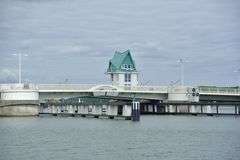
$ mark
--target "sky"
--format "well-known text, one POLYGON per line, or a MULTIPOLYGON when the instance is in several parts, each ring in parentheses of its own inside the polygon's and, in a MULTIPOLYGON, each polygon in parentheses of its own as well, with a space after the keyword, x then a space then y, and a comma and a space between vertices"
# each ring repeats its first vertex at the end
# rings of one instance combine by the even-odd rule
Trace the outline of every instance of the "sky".
POLYGON ((115 51, 122 51, 130 50, 139 72, 139 83, 143 85, 170 85, 178 82, 181 78, 181 65, 178 60, 183 58, 184 78, 184 85, 195 86, 203 85, 226 86, 238 86, 240 79, 240 73, 234 72, 240 68, 240 0, 234 0, 40 0, 0 0, 0 83, 16 83, 18 79, 18 57, 13 55, 21 52, 28 55, 22 57, 22 81, 26 83, 56 83, 101 84, 110 83, 109 75, 105 74, 109 62, 115 51))

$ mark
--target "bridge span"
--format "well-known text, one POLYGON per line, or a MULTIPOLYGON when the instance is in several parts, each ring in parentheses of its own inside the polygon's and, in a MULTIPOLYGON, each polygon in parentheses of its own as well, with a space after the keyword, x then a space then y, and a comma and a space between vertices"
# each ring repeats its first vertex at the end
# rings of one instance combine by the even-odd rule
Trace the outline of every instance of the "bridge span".
POLYGON ((117 116, 130 117, 134 120, 139 120, 140 113, 143 114, 178 114, 182 113, 195 114, 220 114, 218 113, 239 115, 240 91, 238 87, 214 87, 202 86, 198 87, 194 86, 183 86, 183 78, 182 81, 182 86, 147 86, 139 85, 139 73, 137 69, 136 64, 129 50, 122 52, 116 51, 113 56, 109 61, 106 73, 110 76, 111 84, 103 84, 99 85, 89 84, 23 84, 19 80, 19 84, 0 84, 1 103, 0 110, 0 115, 38 115, 39 113, 80 115, 91 115, 98 116, 103 115, 111 117, 117 116), (220 110, 225 107, 225 110, 220 110))
POLYGON ((19 111, 25 112, 25 110, 29 113, 29 105, 23 105, 23 103, 16 104, 17 101, 31 101, 38 102, 38 104, 31 104, 31 110, 35 114, 44 113, 53 113, 66 114, 65 111, 74 115, 78 114, 85 115, 91 114, 100 115, 119 116, 119 112, 124 117, 128 118, 132 116, 133 106, 131 105, 133 98, 139 103, 139 111, 142 114, 178 114, 182 113, 195 114, 235 114, 233 115, 239 114, 240 108, 240 93, 239 88, 234 89, 232 88, 206 88, 186 86, 184 87, 160 86, 117 86, 105 84, 98 85, 90 84, 82 85, 84 84, 37 84, 39 85, 31 84, 0 84, 1 101, 15 101, 15 103, 7 103, 7 106, 0 106, 0 116, 9 113, 9 107, 11 111, 18 112, 19 108, 26 108, 19 111), (111 103, 104 104, 93 104, 80 102, 82 98, 95 99, 93 98, 102 99, 106 99, 111 101, 111 103), (79 99, 78 104, 72 102, 64 103, 60 100, 74 99, 72 98, 79 99), (228 111, 225 112, 220 109, 226 107, 228 111))

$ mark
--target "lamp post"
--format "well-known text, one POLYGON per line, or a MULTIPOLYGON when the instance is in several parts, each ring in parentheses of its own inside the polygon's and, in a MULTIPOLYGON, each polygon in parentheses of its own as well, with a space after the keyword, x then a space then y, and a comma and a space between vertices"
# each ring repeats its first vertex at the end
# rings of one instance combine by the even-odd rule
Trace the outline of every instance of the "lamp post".
POLYGON ((181 63, 181 85, 183 88, 184 84, 184 72, 183 63, 183 59, 181 57, 181 60, 180 58, 178 62, 181 63))
POLYGON ((238 70, 233 71, 238 74, 237 77, 237 86, 239 87, 240 86, 239 82, 240 84, 239 80, 240 82, 240 69, 236 69, 238 70))
MULTIPOLYGON (((22 72, 21 74, 22 70, 22 61, 21 63, 22 59, 22 53, 20 52, 17 54, 13 54, 11 55, 18 56, 18 83, 21 84, 22 72)), ((23 56, 27 56, 27 54, 23 54, 23 56)))

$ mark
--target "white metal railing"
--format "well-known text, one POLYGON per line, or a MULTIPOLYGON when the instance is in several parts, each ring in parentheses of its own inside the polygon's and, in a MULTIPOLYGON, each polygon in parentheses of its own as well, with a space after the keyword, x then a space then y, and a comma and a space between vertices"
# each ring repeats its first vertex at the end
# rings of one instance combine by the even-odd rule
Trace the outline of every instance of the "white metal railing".
POLYGON ((0 91, 9 90, 38 90, 38 86, 34 84, 0 84, 0 91))
POLYGON ((163 93, 161 92, 167 93, 168 91, 168 87, 166 86, 129 86, 119 87, 119 86, 117 87, 124 91, 130 91, 135 92, 133 91, 140 92, 159 92, 163 93))
MULTIPOLYGON (((95 84, 39 84, 38 86, 39 90, 90 90, 94 88, 97 88, 103 86, 112 86, 108 84, 97 85, 95 84)), ((119 91, 153 91, 166 92, 168 91, 168 87, 166 86, 132 86, 127 86, 119 87, 121 86, 116 86, 112 89, 119 91)))
POLYGON ((199 92, 202 93, 218 93, 233 94, 240 94, 240 89, 238 88, 212 88, 208 87, 210 88, 199 88, 199 92))
MULTIPOLYGON (((112 86, 108 84, 101 84, 103 85, 95 84, 37 84, 39 85, 33 84, 0 84, 0 91, 9 90, 51 90, 58 90, 56 91, 65 90, 94 90, 94 88, 97 88, 101 86, 112 86)), ((134 92, 151 92, 155 93, 157 92, 161 93, 182 92, 186 92, 189 88, 193 88, 191 87, 185 87, 183 88, 179 87, 159 86, 124 86, 122 87, 118 86, 114 86, 113 89, 114 90, 122 92, 122 91, 125 92, 129 91, 134 92)), ((234 94, 240 94, 240 88, 232 88, 218 87, 214 88, 209 87, 203 88, 199 87, 198 89, 200 94, 203 93, 213 93, 234 94)))
POLYGON ((97 85, 91 84, 39 84, 38 86, 39 90, 88 90, 97 85))

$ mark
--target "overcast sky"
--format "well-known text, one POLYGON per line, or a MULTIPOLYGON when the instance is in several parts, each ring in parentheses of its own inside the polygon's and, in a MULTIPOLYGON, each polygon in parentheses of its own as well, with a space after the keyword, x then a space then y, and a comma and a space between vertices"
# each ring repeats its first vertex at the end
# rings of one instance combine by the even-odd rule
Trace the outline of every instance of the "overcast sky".
POLYGON ((22 75, 23 82, 40 83, 55 83, 64 82, 67 78, 69 83, 93 84, 110 83, 109 76, 104 74, 108 66, 108 62, 112 57, 115 51, 121 51, 130 50, 140 73, 139 80, 141 84, 151 84, 168 85, 173 81, 181 80, 181 65, 177 62, 179 58, 184 58, 184 76, 186 85, 203 85, 236 86, 238 82, 237 78, 240 73, 236 74, 234 70, 240 69, 240 0, 235 0, 0 0, 0 83, 17 82, 18 70, 18 57, 11 55, 20 51, 28 56, 22 58, 23 68, 22 75))

